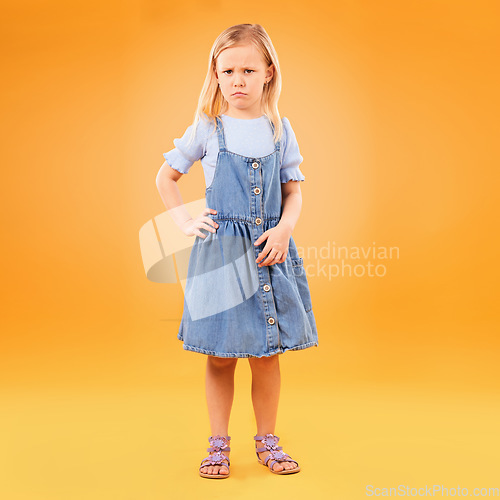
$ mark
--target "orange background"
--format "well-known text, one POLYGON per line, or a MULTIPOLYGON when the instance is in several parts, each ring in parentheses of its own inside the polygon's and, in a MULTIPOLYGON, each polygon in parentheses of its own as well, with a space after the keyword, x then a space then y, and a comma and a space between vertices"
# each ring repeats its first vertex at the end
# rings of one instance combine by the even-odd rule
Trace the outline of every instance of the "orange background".
MULTIPOLYGON (((366 498, 366 486, 420 488, 436 484, 451 488, 498 487, 499 409, 498 224, 499 2, 433 1, 226 2, 130 2, 4 2, 3 27, 3 190, 2 303, 0 496, 7 499, 84 499, 253 498, 263 492, 301 498, 366 498), (238 362, 235 400, 230 424, 232 477, 222 483, 198 478, 197 467, 206 454, 210 432, 204 396, 205 355, 184 351, 176 337, 183 307, 182 287, 147 281, 141 258, 137 231, 148 220, 165 210, 154 181, 164 157, 192 121, 213 41, 224 28, 244 21, 263 24, 278 52, 284 82, 279 111, 292 122, 304 160, 303 210, 293 235, 307 266, 341 264, 333 255, 319 260, 304 251, 331 245, 353 247, 399 247, 399 258, 373 261, 387 266, 384 277, 327 277, 308 274, 319 336, 319 346, 281 356, 282 387, 276 432, 285 451, 300 462, 302 472, 279 479, 257 463, 254 450, 255 423, 250 398, 250 369, 245 358, 238 362)), ((179 183, 185 203, 203 197, 205 184, 200 162, 179 183)), ((366 260, 347 259, 346 263, 366 265, 366 260)))

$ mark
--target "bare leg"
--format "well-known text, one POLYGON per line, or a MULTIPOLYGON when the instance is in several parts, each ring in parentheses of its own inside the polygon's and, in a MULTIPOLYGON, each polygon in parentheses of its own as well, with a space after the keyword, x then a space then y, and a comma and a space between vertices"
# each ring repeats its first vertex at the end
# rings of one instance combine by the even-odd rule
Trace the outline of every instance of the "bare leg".
MULTIPOLYGON (((228 436, 229 419, 234 396, 234 373, 238 358, 223 358, 208 355, 206 369, 206 395, 212 436, 219 435, 228 436)), ((218 474, 220 468, 220 474, 228 474, 229 470, 227 466, 223 465, 211 465, 201 468, 201 472, 212 474, 218 474)), ((230 452, 223 451, 224 454, 229 457, 230 452)))
MULTIPOLYGON (((281 378, 279 363, 279 354, 274 356, 257 358, 248 358, 252 373, 252 398, 257 425, 257 435, 263 436, 268 433, 274 434, 278 408, 281 378)), ((292 469, 297 467, 296 462, 287 462, 284 461, 273 464, 273 470, 278 471, 285 469, 292 469)), ((259 452, 260 459, 264 461, 270 452, 266 450, 265 452, 259 452)), ((264 446, 261 441, 255 441, 257 449, 264 446)))

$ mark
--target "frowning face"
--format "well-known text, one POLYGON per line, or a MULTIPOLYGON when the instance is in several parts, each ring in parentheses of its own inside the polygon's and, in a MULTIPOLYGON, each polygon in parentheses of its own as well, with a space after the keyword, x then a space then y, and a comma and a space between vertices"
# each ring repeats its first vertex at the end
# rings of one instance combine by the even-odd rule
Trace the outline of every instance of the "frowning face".
POLYGON ((228 114, 241 118, 255 118, 262 115, 262 96, 264 88, 266 82, 270 81, 273 75, 273 66, 268 67, 258 49, 252 44, 246 45, 234 46, 223 50, 219 55, 216 62, 216 77, 219 83, 221 91, 228 104, 228 114))

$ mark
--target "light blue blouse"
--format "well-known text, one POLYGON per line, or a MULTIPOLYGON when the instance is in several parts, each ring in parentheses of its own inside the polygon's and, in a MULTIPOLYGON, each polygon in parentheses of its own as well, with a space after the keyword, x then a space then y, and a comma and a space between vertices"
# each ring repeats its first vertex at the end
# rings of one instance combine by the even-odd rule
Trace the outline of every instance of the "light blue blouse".
MULTIPOLYGON (((163 154, 166 161, 172 168, 184 174, 188 173, 191 167, 197 160, 201 160, 207 187, 211 184, 215 171, 219 148, 218 139, 214 124, 210 121, 200 120, 197 129, 195 139, 188 145, 193 125, 189 126, 182 137, 173 140, 175 148, 163 154)), ((252 119, 239 119, 222 114, 220 116, 223 123, 227 150, 243 156, 259 158, 271 154, 275 149, 272 127, 266 115, 252 119)), ((299 167, 303 160, 295 135, 288 118, 282 117, 283 133, 280 153, 281 159, 280 180, 282 184, 291 180, 304 181, 305 177, 299 167)))

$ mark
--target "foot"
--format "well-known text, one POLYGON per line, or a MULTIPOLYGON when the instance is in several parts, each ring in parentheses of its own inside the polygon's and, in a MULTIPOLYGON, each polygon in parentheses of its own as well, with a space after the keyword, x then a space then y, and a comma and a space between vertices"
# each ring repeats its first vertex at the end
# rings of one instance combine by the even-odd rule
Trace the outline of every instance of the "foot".
MULTIPOLYGON (((214 474, 212 475, 222 474, 226 475, 229 473, 229 469, 227 465, 221 464, 223 465, 209 465, 202 467, 201 467, 200 471, 207 474, 214 474)), ((230 452, 225 451, 221 450, 221 453, 228 457, 229 457, 230 453, 230 452)), ((224 463, 228 464, 228 462, 224 460, 224 463)), ((209 459, 205 462, 209 463, 209 459)))
POLYGON ((211 476, 225 476, 229 475, 229 469, 230 461, 229 457, 230 447, 230 436, 215 435, 209 437, 210 447, 206 450, 210 452, 209 456, 202 460, 199 469, 200 474, 205 474, 211 476), (227 456, 227 459, 222 458, 227 456))
MULTIPOLYGON (((293 461, 277 461, 272 465, 272 470, 277 471, 281 471, 285 469, 294 469, 298 467, 297 462, 293 461)), ((265 458, 271 453, 267 449, 266 451, 258 452, 259 457, 265 464, 265 458)), ((259 448, 265 447, 264 441, 255 441, 255 445, 256 449, 259 448)), ((269 469, 270 468, 268 464, 269 469)))

